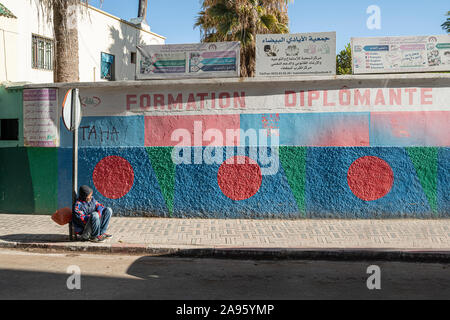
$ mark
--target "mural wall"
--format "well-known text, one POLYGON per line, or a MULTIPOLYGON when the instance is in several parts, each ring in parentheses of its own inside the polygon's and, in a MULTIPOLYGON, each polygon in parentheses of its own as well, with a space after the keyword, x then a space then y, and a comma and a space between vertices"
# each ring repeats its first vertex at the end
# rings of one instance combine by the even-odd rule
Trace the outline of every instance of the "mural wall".
MULTIPOLYGON (((400 77, 376 78, 372 77, 314 81, 250 80, 240 81, 236 79, 209 81, 196 80, 139 82, 139 86, 105 84, 94 87, 81 87, 83 117, 79 131, 79 184, 90 184, 98 201, 113 208, 115 214, 145 216, 227 218, 441 218, 450 216, 450 104, 450 77, 424 76, 405 80, 400 77)), ((49 214, 56 207, 69 206, 71 201, 71 186, 72 142, 71 135, 60 121, 60 148, 35 148, 49 157, 44 164, 34 163, 34 167, 47 167, 50 186, 58 191, 46 200, 49 214)), ((59 88, 58 97, 63 97, 68 88, 59 88)), ((2 158, 12 150, 0 149, 2 158)), ((0 210, 9 211, 4 205, 0 210)), ((24 152, 30 155, 30 147, 24 152)))

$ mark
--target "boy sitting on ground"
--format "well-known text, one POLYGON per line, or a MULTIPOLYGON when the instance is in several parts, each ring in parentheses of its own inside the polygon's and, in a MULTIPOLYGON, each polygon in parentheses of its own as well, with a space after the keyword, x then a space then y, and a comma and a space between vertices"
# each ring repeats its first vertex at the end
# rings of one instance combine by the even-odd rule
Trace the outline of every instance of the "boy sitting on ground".
POLYGON ((106 233, 109 223, 110 218, 112 215, 112 209, 106 206, 106 208, 93 198, 93 190, 88 186, 84 185, 80 187, 77 200, 73 206, 73 222, 76 234, 81 234, 81 239, 84 241, 101 242, 108 238, 112 238, 112 235, 106 233))

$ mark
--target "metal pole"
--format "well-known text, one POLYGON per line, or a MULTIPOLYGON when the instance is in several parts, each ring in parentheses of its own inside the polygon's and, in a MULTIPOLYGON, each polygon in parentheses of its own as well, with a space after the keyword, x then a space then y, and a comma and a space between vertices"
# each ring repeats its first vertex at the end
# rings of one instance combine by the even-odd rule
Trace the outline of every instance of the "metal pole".
MULTIPOLYGON (((72 204, 75 204, 77 198, 78 174, 78 127, 76 124, 78 117, 78 110, 76 106, 78 97, 78 89, 73 89, 72 93, 71 116, 71 122, 70 126, 73 133, 73 152, 72 175, 72 204)), ((69 228, 70 240, 76 239, 76 235, 74 233, 73 225, 74 224, 70 223, 69 228)))

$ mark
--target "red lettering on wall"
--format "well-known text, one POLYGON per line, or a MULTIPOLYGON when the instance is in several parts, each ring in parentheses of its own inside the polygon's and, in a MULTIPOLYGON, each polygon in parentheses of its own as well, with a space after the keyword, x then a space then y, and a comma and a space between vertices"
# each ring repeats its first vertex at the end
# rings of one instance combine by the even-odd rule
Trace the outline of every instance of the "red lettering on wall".
POLYGON ((413 105, 414 103, 414 93, 418 92, 417 91, 417 89, 413 88, 407 88, 409 89, 405 89, 405 92, 409 94, 409 105, 413 105))
POLYGON ((370 106, 370 98, 371 94, 370 89, 366 89, 363 96, 361 94, 360 90, 356 89, 355 92, 355 106, 362 105, 370 106))
POLYGON ((226 92, 223 92, 219 94, 219 106, 222 108, 227 108, 229 107, 231 103, 230 98, 230 94, 226 92), (224 101, 224 97, 225 99, 225 104, 224 101))
POLYGON ((297 102, 296 103, 297 97, 296 92, 294 91, 285 91, 285 106, 288 107, 295 107, 297 102))
POLYGON ((302 108, 305 104, 305 93, 302 89, 302 91, 300 91, 300 106, 302 106, 302 108))
POLYGON ((189 96, 186 108, 186 110, 193 109, 195 110, 197 107, 194 95, 193 93, 190 93, 189 96))
POLYGON ((211 108, 214 109, 215 109, 216 103, 216 99, 215 101, 216 97, 216 95, 213 91, 213 93, 211 93, 211 108))
POLYGON ((200 109, 204 109, 205 107, 204 100, 205 102, 205 97, 209 96, 208 95, 208 93, 198 93, 197 96, 200 97, 200 109))
POLYGON ((431 105, 433 102, 433 98, 432 94, 428 95, 427 96, 427 92, 432 93, 432 88, 421 88, 421 104, 424 105, 431 105))
POLYGON ((308 106, 312 106, 313 99, 314 100, 318 100, 320 96, 320 95, 319 91, 315 90, 308 90, 308 106))
POLYGON ((341 106, 346 106, 350 105, 351 101, 351 94, 350 90, 346 89, 341 89, 339 92, 339 102, 341 106), (344 97, 345 95, 345 99, 344 101, 344 97))
POLYGON ((389 103, 390 105, 394 105, 394 103, 398 105, 400 105, 402 104, 401 89, 389 89, 389 103))
POLYGON ((383 91, 382 89, 378 89, 377 92, 375 103, 375 105, 386 105, 384 96, 383 91))
POLYGON ((159 105, 163 111, 164 110, 165 102, 165 98, 163 94, 154 94, 154 107, 156 110, 159 105))
POLYGON ((238 92, 234 92, 234 97, 233 101, 234 105, 234 108, 238 108, 238 102, 241 108, 245 108, 246 106, 246 100, 245 98, 246 96, 244 91, 242 91, 240 97, 238 92))
POLYGON ((134 95, 127 94, 126 97, 126 110, 130 110, 132 104, 136 104, 137 102, 137 97, 138 96, 134 95))
POLYGON ((334 106, 337 105, 333 102, 328 102, 328 90, 324 90, 323 95, 324 93, 324 106, 334 106))
POLYGON ((140 107, 142 110, 146 110, 150 108, 151 104, 151 99, 150 95, 146 94, 140 96, 140 107))
POLYGON ((172 94, 168 94, 168 109, 170 110, 173 109, 171 108, 176 109, 177 105, 180 110, 183 108, 182 97, 182 93, 178 94, 176 99, 174 99, 172 94))

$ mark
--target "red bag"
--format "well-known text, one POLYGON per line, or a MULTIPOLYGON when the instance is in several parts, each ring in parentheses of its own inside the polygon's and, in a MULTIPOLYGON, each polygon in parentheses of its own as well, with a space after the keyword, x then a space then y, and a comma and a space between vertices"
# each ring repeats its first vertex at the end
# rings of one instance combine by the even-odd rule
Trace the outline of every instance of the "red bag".
POLYGON ((60 225, 64 225, 68 223, 72 220, 72 209, 68 207, 64 207, 66 208, 59 209, 51 216, 52 220, 56 222, 56 223, 60 225))

